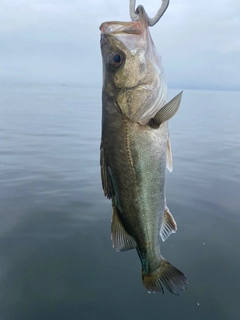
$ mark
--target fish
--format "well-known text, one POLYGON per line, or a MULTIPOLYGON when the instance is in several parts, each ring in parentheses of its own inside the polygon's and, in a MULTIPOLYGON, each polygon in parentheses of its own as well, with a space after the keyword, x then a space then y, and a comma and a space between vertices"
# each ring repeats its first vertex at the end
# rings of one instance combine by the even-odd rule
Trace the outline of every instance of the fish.
POLYGON ((164 292, 164 285, 172 294, 179 295, 178 290, 185 291, 188 285, 186 276, 163 257, 160 250, 160 240, 165 241, 171 233, 176 233, 177 225, 167 206, 165 182, 166 178, 166 168, 172 172, 172 157, 168 122, 177 112, 181 101, 182 91, 167 103, 167 85, 162 60, 155 47, 149 31, 148 17, 143 7, 138 6, 138 21, 122 22, 115 21, 102 23, 100 27, 101 35, 101 47, 103 74, 102 95, 102 131, 100 149, 100 157, 101 177, 104 194, 107 198, 112 200, 112 211, 111 236, 113 247, 118 253, 135 248, 141 261, 142 271, 142 281, 145 288, 150 292, 164 292))

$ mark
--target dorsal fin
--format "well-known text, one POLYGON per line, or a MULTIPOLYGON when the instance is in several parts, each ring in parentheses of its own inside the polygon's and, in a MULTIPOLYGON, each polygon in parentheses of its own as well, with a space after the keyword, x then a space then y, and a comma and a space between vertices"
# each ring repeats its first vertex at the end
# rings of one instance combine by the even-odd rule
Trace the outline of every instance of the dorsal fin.
POLYGON ((111 199, 113 195, 114 194, 112 185, 107 168, 105 161, 104 152, 104 150, 101 142, 100 151, 100 158, 101 174, 102 186, 104 191, 104 195, 108 198, 111 199))
POLYGON ((137 245, 134 239, 127 233, 122 224, 119 217, 117 208, 113 205, 112 221, 111 226, 111 237, 114 249, 119 252, 125 251, 136 248, 137 245))

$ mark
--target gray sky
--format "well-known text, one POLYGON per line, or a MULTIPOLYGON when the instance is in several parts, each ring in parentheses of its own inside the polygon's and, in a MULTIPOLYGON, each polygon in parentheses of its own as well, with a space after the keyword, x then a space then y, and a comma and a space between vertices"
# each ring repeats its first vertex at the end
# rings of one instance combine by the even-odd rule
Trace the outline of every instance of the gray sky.
MULTIPOLYGON (((128 8, 130 0, 0 0, 0 82, 13 81, 42 82, 71 83, 93 85, 101 85, 101 55, 99 45, 99 26, 103 21, 118 20, 126 21, 130 20, 128 8)), ((156 46, 163 60, 169 87, 181 88, 240 89, 240 0, 218 0, 199 1, 179 0, 170 0, 170 5, 163 17, 151 30, 152 36, 156 46)), ((150 16, 154 15, 161 4, 161 0, 142 0, 136 2, 143 5, 150 16)))

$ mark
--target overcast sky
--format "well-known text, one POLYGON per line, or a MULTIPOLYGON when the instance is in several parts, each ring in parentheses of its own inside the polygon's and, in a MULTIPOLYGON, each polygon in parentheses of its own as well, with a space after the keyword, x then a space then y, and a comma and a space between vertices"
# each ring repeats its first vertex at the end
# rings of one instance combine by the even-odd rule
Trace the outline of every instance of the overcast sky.
MULTIPOLYGON (((71 83, 91 85, 101 85, 101 55, 99 45, 99 26, 103 21, 116 20, 129 21, 129 0, 0 0, 0 81, 54 82, 59 83, 71 83)), ((169 87, 179 88, 240 89, 240 0, 218 0, 199 1, 179 0, 170 0, 170 5, 161 20, 151 29, 152 37, 159 52, 162 56, 169 87)), ((144 0, 136 2, 143 5, 150 16, 154 15, 161 4, 161 0, 144 0)))

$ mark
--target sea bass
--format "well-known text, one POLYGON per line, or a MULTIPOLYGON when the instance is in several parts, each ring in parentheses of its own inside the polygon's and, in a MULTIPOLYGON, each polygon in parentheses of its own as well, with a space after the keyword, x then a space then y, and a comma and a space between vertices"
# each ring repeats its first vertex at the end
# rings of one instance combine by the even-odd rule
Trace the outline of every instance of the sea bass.
POLYGON ((111 234, 113 246, 116 251, 125 251, 131 249, 136 249, 142 264, 142 278, 143 284, 149 292, 164 292, 163 285, 173 294, 178 294, 176 289, 185 290, 187 286, 187 279, 184 274, 164 259, 160 252, 160 237, 164 242, 172 232, 176 232, 177 225, 166 204, 165 185, 166 167, 172 172, 172 159, 168 125, 168 121, 177 111, 180 104, 182 92, 167 103, 167 87, 161 60, 156 50, 149 31, 149 19, 143 7, 139 6, 136 11, 139 20, 128 22, 105 22, 100 26, 101 34, 101 47, 103 66, 102 113, 102 132, 100 152, 101 177, 105 196, 112 200, 113 211, 112 215, 111 234))

